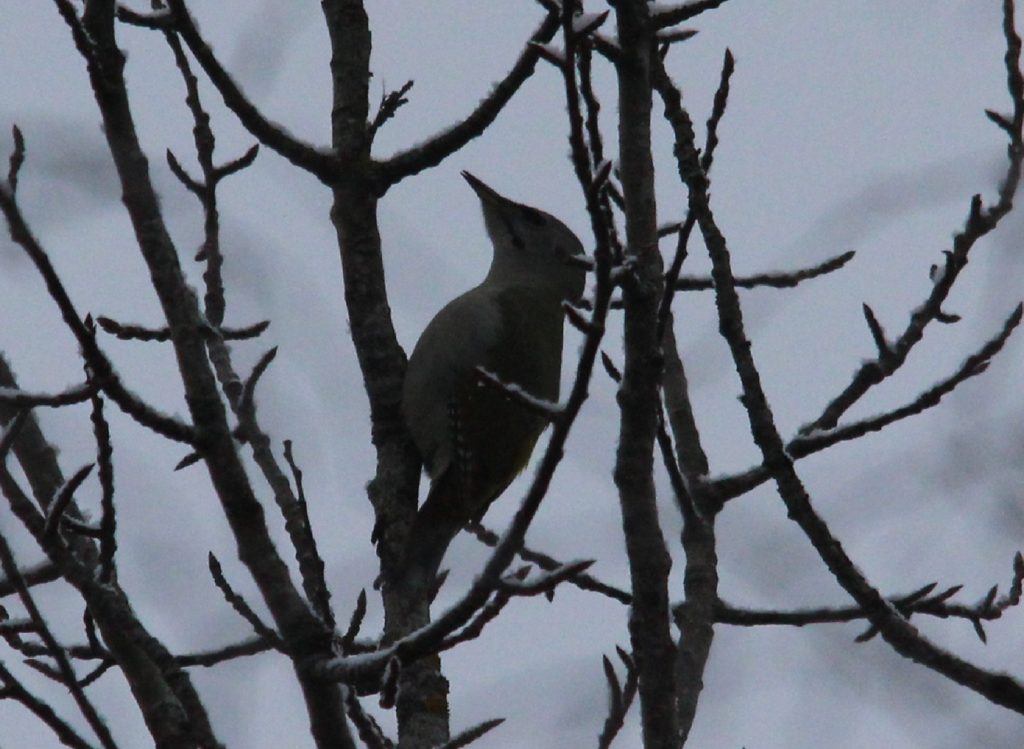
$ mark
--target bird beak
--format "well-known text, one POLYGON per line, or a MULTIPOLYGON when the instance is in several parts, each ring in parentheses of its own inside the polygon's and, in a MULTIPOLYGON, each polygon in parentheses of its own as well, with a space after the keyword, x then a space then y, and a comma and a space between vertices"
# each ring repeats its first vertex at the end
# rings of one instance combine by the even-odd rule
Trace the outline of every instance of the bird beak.
POLYGON ((485 204, 498 205, 512 202, 502 196, 475 176, 467 171, 462 171, 462 175, 479 197, 485 204))

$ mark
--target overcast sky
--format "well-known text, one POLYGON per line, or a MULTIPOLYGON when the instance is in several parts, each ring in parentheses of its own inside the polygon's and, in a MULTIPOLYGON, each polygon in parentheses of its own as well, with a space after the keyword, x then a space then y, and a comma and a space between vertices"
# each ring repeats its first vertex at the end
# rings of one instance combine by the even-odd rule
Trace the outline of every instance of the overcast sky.
MULTIPOLYGON (((691 24, 700 34, 672 51, 668 65, 702 131, 727 46, 738 60, 712 178, 712 204, 740 273, 801 268, 852 248, 858 254, 845 270, 792 291, 760 290, 743 294, 749 336, 780 426, 786 435, 818 413, 874 348, 860 309, 867 301, 888 330, 898 331, 929 290, 928 272, 962 224, 974 192, 991 199, 1004 164, 1005 140, 982 111, 1007 109, 998 0, 733 1, 691 24)), ((348 331, 327 189, 265 149, 252 169, 223 184, 221 194, 229 324, 274 321, 262 339, 233 347, 243 372, 272 344, 281 348, 259 391, 260 416, 276 440, 293 439, 340 620, 377 574, 364 486, 374 472, 367 405, 348 331)), ((1022 344, 1013 340, 987 374, 964 385, 937 410, 798 464, 815 504, 873 583, 887 593, 906 593, 928 582, 963 585, 962 602, 973 603, 997 582, 1004 590, 1024 531, 1022 504, 1022 344)), ((879 640, 857 646, 858 624, 789 630, 718 628, 690 747, 807 748, 1019 746, 1020 718, 900 657, 879 640)), ((19 123, 29 147, 19 189, 20 203, 82 311, 157 326, 160 312, 128 227, 81 60, 55 10, 46 3, 7 0, 0 9, 0 161, 10 151, 9 125, 19 123)), ((556 214, 594 246, 570 166, 559 77, 543 63, 491 129, 444 164, 395 187, 381 203, 382 236, 395 326, 407 348, 443 303, 480 280, 491 258, 476 197, 458 175, 467 168, 502 193, 556 214)), ((480 639, 445 657, 455 731, 492 717, 508 718, 480 747, 594 747, 607 704, 600 657, 629 644, 623 607, 566 586, 553 600, 516 600, 480 639)), ((205 554, 215 551, 236 588, 258 603, 202 470, 170 471, 183 455, 109 408, 115 437, 121 580, 144 622, 177 653, 228 643, 250 634, 209 581, 205 554)), ((376 139, 378 156, 415 144, 468 112, 512 63, 542 13, 536 2, 372 1, 374 99, 414 78, 410 101, 376 139)), ((328 144, 330 97, 327 38, 317 3, 191 2, 218 55, 268 116, 312 143, 328 144)), ((613 386, 598 372, 547 501, 529 535, 529 543, 559 558, 596 558, 595 574, 613 584, 628 582, 611 468, 617 425, 613 386)), ((731 502, 719 521, 721 596, 736 605, 783 608, 848 602, 770 488, 731 502)), ((904 369, 849 414, 861 417, 902 403, 947 374, 997 330, 1022 295, 1021 219, 1014 215, 978 246, 947 308, 964 319, 955 326, 933 326, 904 369)), ((191 166, 191 125, 168 49, 154 32, 121 29, 134 112, 175 241, 197 287, 202 269, 190 261, 201 236, 201 214, 165 166, 165 148, 191 166)), ((231 747, 296 747, 306 740, 305 717, 285 659, 265 655, 193 674, 221 738, 231 747)), ((756 461, 727 350, 718 337, 711 295, 685 294, 676 304, 677 331, 714 474, 743 470, 756 461)), ((0 344, 27 389, 55 390, 82 379, 76 348, 31 266, 5 235, 0 240, 0 344)), ((1024 676, 1024 611, 988 626, 988 646, 962 621, 913 620, 928 636, 979 664, 1024 676)), ((186 413, 166 347, 103 341, 131 387, 169 412, 186 413)), ((93 458, 87 411, 81 408, 41 415, 67 474, 93 458)), ((118 675, 110 672, 92 689, 123 746, 146 745, 145 728, 118 675)), ((666 127, 656 123, 659 220, 680 219, 684 207, 666 127)), ((0 701, 0 747, 43 747, 53 743, 21 706, 0 701)), ((39 591, 48 617, 69 642, 79 642, 81 608, 59 584, 39 591)), ((207 86, 221 161, 236 157, 253 143, 207 86)), ((474 541, 461 538, 449 552, 453 573, 438 601, 453 601, 485 557, 474 541)), ((658 476, 663 523, 675 558, 674 594, 681 596, 680 523, 663 476, 658 476)), ((25 564, 39 557, 10 513, 0 509, 0 524, 25 564)), ((614 152, 614 76, 599 63, 608 149, 614 152)), ((486 516, 492 527, 509 519, 530 471, 486 516)), ((636 710, 616 747, 639 747, 636 710)), ((381 626, 380 606, 372 595, 365 635, 381 626)), ((696 242, 687 272, 706 272, 708 264, 696 242)), ((620 330, 612 327, 605 349, 621 360, 620 330)), ((98 488, 89 482, 79 496, 94 508, 98 488)), ((567 361, 573 362, 580 338, 567 336, 567 361)), ((60 714, 74 721, 74 708, 61 698, 60 714)), ((22 669, 27 681, 42 691, 42 678, 22 669)))

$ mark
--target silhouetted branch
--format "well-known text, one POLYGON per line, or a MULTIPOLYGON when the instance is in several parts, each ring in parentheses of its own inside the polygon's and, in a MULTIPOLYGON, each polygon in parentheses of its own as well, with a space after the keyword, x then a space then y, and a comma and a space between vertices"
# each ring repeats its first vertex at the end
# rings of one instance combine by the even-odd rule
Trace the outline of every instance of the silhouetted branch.
POLYGON ((97 474, 101 489, 101 518, 99 527, 100 555, 99 559, 100 569, 100 580, 105 583, 116 579, 116 571, 114 559, 117 547, 116 534, 117 527, 114 500, 114 474, 112 462, 113 449, 109 427, 103 413, 103 400, 95 394, 91 397, 92 405, 91 418, 97 449, 97 474))
POLYGON ((383 95, 376 115, 368 128, 368 135, 372 139, 383 125, 390 119, 394 117, 400 107, 408 103, 408 99, 404 97, 412 89, 414 82, 410 80, 396 91, 390 91, 383 95))
MULTIPOLYGON (((167 327, 159 328, 153 328, 119 323, 107 317, 99 316, 96 320, 99 325, 105 332, 109 333, 122 340, 152 341, 165 342, 170 340, 170 331, 167 327)), ((225 340, 244 340, 257 337, 269 327, 271 321, 262 321, 252 325, 240 328, 220 327, 217 332, 225 340)), ((200 330, 205 335, 214 335, 209 328, 200 330)))
POLYGON ((549 13, 528 41, 516 62, 507 75, 492 88, 490 93, 477 105, 476 109, 458 123, 407 150, 393 155, 379 162, 379 173, 383 183, 382 191, 405 178, 436 165, 478 136, 491 124, 521 86, 533 73, 540 53, 537 46, 550 40, 558 28, 559 20, 557 14, 549 13))
POLYGON ((106 749, 116 749, 116 744, 106 724, 100 716, 80 685, 70 661, 52 633, 27 586, 21 576, 11 550, 4 536, 0 533, 0 565, 6 578, 11 581, 16 589, 21 602, 33 623, 35 632, 45 643, 48 655, 56 664, 60 682, 68 689, 81 713, 101 744, 106 749))
POLYGON ((43 531, 44 536, 50 536, 55 534, 66 510, 73 499, 74 493, 91 472, 96 464, 87 464, 79 469, 58 491, 55 496, 52 504, 48 509, 43 531))
POLYGON ((621 685, 611 660, 606 656, 602 656, 602 662, 609 689, 609 709, 602 731, 598 738, 598 749, 608 749, 624 724, 625 718, 635 697, 638 685, 638 679, 633 660, 622 648, 616 647, 617 654, 625 666, 626 676, 625 686, 621 685))
MULTIPOLYGON (((567 582, 581 589, 599 593, 627 605, 631 603, 632 597, 629 593, 621 589, 606 584, 588 574, 580 572, 567 578, 567 582)), ((524 546, 517 551, 518 555, 525 561, 535 564, 543 570, 551 572, 564 566, 564 564, 543 553, 524 546)), ((480 541, 486 545, 492 547, 496 546, 499 540, 498 535, 478 522, 468 524, 466 529, 480 541)))
POLYGON ((676 649, 671 630, 668 594, 669 575, 672 563, 659 518, 654 477, 654 453, 658 430, 663 364, 658 316, 664 289, 663 260, 658 250, 654 169, 651 134, 652 70, 657 56, 651 8, 645 0, 621 0, 615 4, 620 58, 615 68, 619 93, 618 122, 620 177, 625 201, 626 251, 621 280, 624 309, 624 362, 622 383, 618 389, 619 433, 613 477, 618 491, 624 541, 630 570, 630 585, 634 598, 629 617, 630 642, 638 678, 642 731, 647 749, 673 749, 681 744, 675 672, 676 649))
MULTIPOLYGON (((804 281, 816 278, 838 270, 847 264, 855 255, 855 251, 848 251, 827 260, 819 264, 795 271, 757 274, 749 276, 739 276, 734 279, 736 287, 749 289, 766 287, 773 288, 792 288, 804 281)), ((710 290, 714 288, 712 279, 708 277, 703 278, 683 276, 678 278, 673 285, 676 290, 687 291, 695 291, 710 290)))
MULTIPOLYGON (((325 581, 325 566, 318 549, 309 518, 308 507, 302 482, 302 473, 294 459, 291 440, 284 440, 284 456, 291 470, 295 489, 295 506, 289 506, 289 512, 282 511, 288 522, 292 513, 296 514, 298 523, 285 523, 293 535, 292 542, 300 568, 305 594, 319 617, 333 630, 335 626, 335 618, 330 602, 331 596, 325 581)), ((347 632, 344 639, 351 641, 358 631, 358 623, 354 618, 350 624, 350 631, 354 625, 356 630, 349 639, 347 632)), ((365 613, 366 600, 364 590, 360 599, 365 613)))
MULTIPOLYGON (((955 372, 924 391, 909 403, 881 414, 825 430, 810 431, 804 426, 786 445, 786 452, 794 459, 799 459, 846 441, 852 440, 880 430, 898 421, 911 417, 939 404, 944 397, 965 381, 986 371, 992 358, 1001 351, 1006 342, 1021 321, 1024 309, 1019 305, 1005 322, 1001 331, 965 360, 955 372)), ((728 500, 749 492, 770 478, 770 471, 762 464, 741 473, 719 477, 708 483, 707 488, 719 509, 728 500)))
POLYGON ((256 613, 242 597, 235 592, 224 576, 221 564, 211 552, 208 556, 209 568, 214 581, 226 600, 238 614, 248 622, 258 636, 263 640, 270 643, 274 643, 274 649, 284 652, 284 645, 276 633, 272 629, 262 622, 256 613))
POLYGON ((33 694, 0 662, 0 698, 12 699, 24 706, 45 724, 63 744, 74 749, 92 749, 91 745, 75 732, 73 728, 58 716, 50 705, 33 694))
POLYGON ((260 636, 256 636, 242 642, 199 653, 179 655, 174 658, 180 667, 190 667, 195 666, 210 667, 240 657, 258 654, 276 649, 278 644, 276 641, 270 641, 260 636))
POLYGON ((485 721, 465 731, 461 732, 437 749, 461 749, 469 745, 489 732, 493 729, 505 722, 505 718, 498 718, 485 721))
MULTIPOLYGON (((60 579, 60 571, 52 562, 43 562, 30 567, 18 570, 25 585, 30 588, 39 585, 55 581, 60 579)), ((5 577, 0 578, 0 599, 17 592, 12 581, 5 577)))
MULTIPOLYGON (((330 154, 298 139, 279 125, 270 121, 252 104, 219 61, 211 48, 200 34, 183 0, 168 0, 173 30, 180 34, 211 82, 221 95, 226 106, 233 111, 240 121, 259 141, 278 153, 295 165, 312 173, 324 182, 330 182, 340 166, 337 160, 330 154)), ((118 8, 118 18, 124 22, 167 31, 168 27, 161 15, 157 24, 140 23, 139 15, 129 13, 123 8, 118 8)))
MULTIPOLYGON (((959 585, 944 589, 932 595, 938 584, 932 583, 904 596, 895 596, 888 599, 895 609, 909 619, 914 613, 941 618, 958 618, 970 621, 978 630, 981 621, 995 621, 1007 610, 1020 604, 1022 582, 1024 578, 1024 560, 1018 552, 1014 560, 1014 571, 1008 595, 996 600, 995 587, 977 603, 971 606, 948 602, 962 589, 959 585)), ((816 624, 849 622, 868 618, 865 612, 860 606, 830 607, 817 607, 790 611, 740 608, 719 600, 715 607, 715 622, 738 626, 782 625, 799 627, 816 624)), ((858 637, 858 641, 865 641, 879 632, 873 625, 866 633, 858 637)))
POLYGON ((980 194, 972 198, 967 219, 963 228, 954 235, 952 249, 944 252, 943 266, 933 268, 931 275, 932 289, 923 303, 914 308, 902 333, 887 343, 887 352, 862 364, 844 390, 826 406, 819 417, 801 429, 805 433, 834 427, 841 416, 871 388, 881 382, 902 366, 913 347, 922 339, 926 328, 932 321, 951 322, 956 317, 944 312, 942 308, 962 270, 966 267, 971 249, 984 236, 991 232, 1011 209, 1020 180, 1024 151, 1021 128, 1024 117, 1024 86, 1020 69, 1021 41, 1014 28, 1014 6, 1012 0, 1004 0, 1004 33, 1006 41, 1005 63, 1013 109, 1013 118, 1002 118, 1003 123, 1013 122, 1014 130, 1006 131, 1010 139, 1008 150, 1008 165, 999 188, 998 200, 990 206, 984 206, 980 194))
POLYGON ((57 407, 80 403, 87 401, 95 391, 96 387, 88 382, 55 394, 34 393, 12 388, 0 387, 0 403, 19 409, 37 407, 57 407))
POLYGON ((673 5, 663 5, 655 9, 652 13, 652 20, 656 28, 663 29, 684 22, 709 10, 715 9, 722 5, 727 0, 690 0, 692 1, 673 5))
MULTIPOLYGON (((696 223, 696 216, 690 211, 683 222, 679 226, 676 251, 669 269, 665 276, 663 293, 658 312, 657 334, 659 341, 663 339, 676 289, 685 289, 680 283, 680 272, 687 256, 689 238, 696 223)), ((734 58, 728 48, 725 53, 719 84, 714 100, 712 112, 707 122, 707 134, 705 148, 701 158, 701 165, 705 172, 710 171, 718 142, 717 131, 727 107, 730 81, 735 68, 734 58)), ((707 288, 714 288, 709 279, 707 288)), ((659 229, 658 233, 659 239, 662 233, 659 229)))
POLYGON ((0 186, 0 208, 7 221, 12 240, 23 248, 40 273, 65 322, 80 344, 86 361, 94 371, 94 383, 102 388, 121 409, 139 423, 159 434, 173 440, 191 443, 195 440, 193 429, 170 416, 162 414, 126 389, 114 372, 112 365, 96 344, 95 337, 79 315, 45 251, 32 234, 23 217, 8 183, 0 186))
MULTIPOLYGON (((729 346, 744 390, 742 399, 750 420, 751 432, 788 511, 845 590, 857 601, 888 643, 902 655, 925 665, 994 702, 1019 712, 1024 712, 1024 686, 1005 674, 986 671, 936 646, 909 624, 862 575, 823 520, 813 510, 810 499, 777 430, 744 331, 742 313, 731 270, 731 262, 726 242, 716 223, 709 204, 707 176, 701 171, 690 117, 681 104, 681 96, 656 59, 655 85, 665 104, 666 116, 674 131, 679 175, 690 191, 690 210, 695 213, 712 261, 721 332, 729 346)), ((997 205, 985 212, 976 198, 966 230, 957 237, 944 274, 937 279, 930 300, 912 315, 911 333, 895 344, 904 355, 938 310, 964 261, 968 247, 1009 210, 1019 177, 1021 157, 1024 153, 1017 133, 1010 150, 1011 165, 997 205)), ((1008 53, 1006 57, 1011 80, 1019 79, 1020 41, 1013 28, 1013 0, 1005 0, 1004 8, 1008 53)), ((849 395, 837 400, 815 424, 816 428, 831 426, 844 408, 866 390, 846 390, 849 395)), ((1015 111, 1024 111, 1024 98, 1014 98, 1015 111)))
POLYGON ((368 749, 394 749, 395 745, 385 734, 374 718, 364 711, 354 690, 344 689, 344 697, 346 712, 357 730, 360 739, 368 749))
POLYGON ((342 652, 348 652, 351 648, 359 632, 367 610, 367 598, 365 589, 360 591, 355 608, 353 610, 348 627, 340 642, 342 652))

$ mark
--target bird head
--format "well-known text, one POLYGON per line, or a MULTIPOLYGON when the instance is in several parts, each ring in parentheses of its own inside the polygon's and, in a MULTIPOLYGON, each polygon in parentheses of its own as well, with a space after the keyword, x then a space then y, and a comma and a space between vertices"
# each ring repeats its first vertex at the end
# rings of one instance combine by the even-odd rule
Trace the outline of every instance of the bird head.
POLYGON ((581 242, 569 228, 554 216, 535 208, 515 202, 501 195, 469 172, 461 172, 481 200, 485 226, 494 246, 494 256, 488 280, 501 283, 505 282, 552 288, 566 300, 575 301, 581 296, 585 285, 585 270, 582 264, 573 260, 583 259, 584 251, 581 242))

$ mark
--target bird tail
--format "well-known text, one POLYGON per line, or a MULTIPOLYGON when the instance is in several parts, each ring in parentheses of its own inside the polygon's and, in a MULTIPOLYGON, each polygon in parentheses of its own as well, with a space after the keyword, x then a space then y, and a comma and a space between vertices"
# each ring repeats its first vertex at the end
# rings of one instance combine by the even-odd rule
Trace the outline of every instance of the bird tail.
POLYGON ((433 585, 448 546, 470 518, 458 498, 459 492, 451 472, 447 472, 432 483, 428 496, 417 513, 407 541, 402 563, 401 576, 406 583, 433 585))

